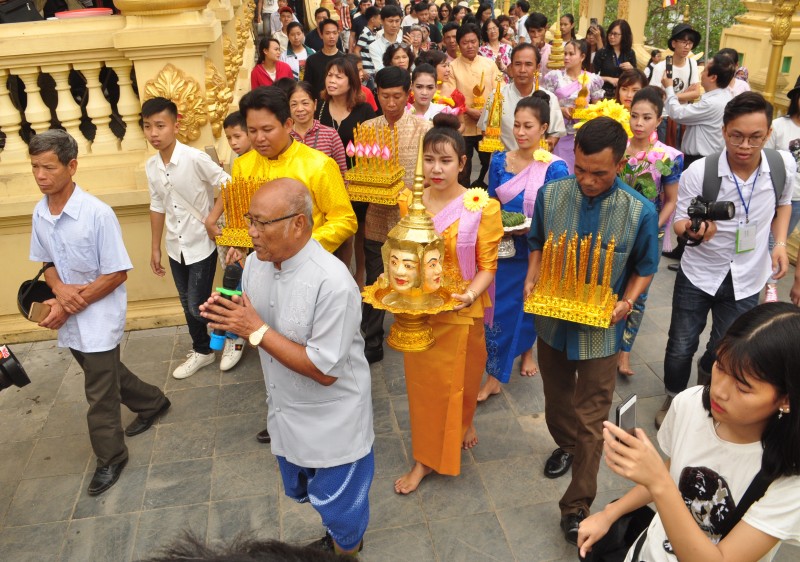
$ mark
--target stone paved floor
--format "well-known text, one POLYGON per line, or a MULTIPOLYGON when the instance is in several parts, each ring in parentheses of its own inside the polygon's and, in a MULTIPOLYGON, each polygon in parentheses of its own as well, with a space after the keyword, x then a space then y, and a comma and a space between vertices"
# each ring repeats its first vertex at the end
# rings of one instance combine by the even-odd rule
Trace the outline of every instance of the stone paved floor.
MULTIPOLYGON (((82 373, 69 353, 50 342, 12 345, 33 380, 29 387, 0 392, 0 561, 129 561, 150 555, 188 529, 211 543, 243 532, 300 543, 321 537, 323 532, 317 515, 309 505, 297 505, 283 496, 278 470, 268 446, 258 445, 254 435, 265 427, 264 385, 255 354, 248 350, 241 364, 226 374, 211 366, 180 382, 169 376, 191 346, 184 329, 168 328, 126 334, 123 352, 125 362, 142 378, 165 389, 174 406, 155 428, 129 440, 130 462, 116 486, 96 499, 85 493, 95 463, 87 437, 82 373)), ((471 452, 464 452, 462 475, 456 478, 431 476, 409 497, 394 495, 392 481, 409 467, 411 458, 408 412, 400 354, 389 350, 384 361, 373 366, 376 474, 370 497, 372 516, 361 560, 453 561, 458 560, 576 560, 576 549, 564 542, 558 527, 558 501, 568 479, 548 480, 541 473, 544 461, 555 446, 544 425, 541 379, 514 377, 503 393, 479 407, 476 421, 481 443, 471 452)), ((639 422, 653 436, 652 417, 663 401, 662 364, 669 319, 673 275, 664 262, 651 291, 645 318, 633 355, 637 376, 618 380, 617 400, 635 391, 639 397, 639 422)), ((629 484, 602 466, 595 509, 622 494, 629 484)), ((800 560, 800 549, 782 546, 778 560, 800 560)), ((789 282, 781 283, 781 299, 787 300, 789 282)), ((130 422, 134 416, 124 409, 123 422, 130 422)))

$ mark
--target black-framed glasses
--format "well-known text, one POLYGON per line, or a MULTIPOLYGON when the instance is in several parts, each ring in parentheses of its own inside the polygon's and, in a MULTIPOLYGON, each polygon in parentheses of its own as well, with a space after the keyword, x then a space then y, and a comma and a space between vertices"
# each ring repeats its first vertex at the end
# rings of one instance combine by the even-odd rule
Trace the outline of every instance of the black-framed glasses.
POLYGON ((759 134, 747 137, 744 136, 739 133, 732 133, 727 135, 730 142, 733 146, 739 146, 743 145, 745 140, 749 141, 748 142, 748 146, 752 148, 759 148, 765 141, 767 137, 759 134))
POLYGON ((264 231, 267 226, 272 224, 292 218, 297 216, 301 213, 294 213, 277 218, 265 221, 259 220, 252 217, 249 213, 244 215, 244 218, 248 225, 249 226, 254 226, 259 231, 264 231))

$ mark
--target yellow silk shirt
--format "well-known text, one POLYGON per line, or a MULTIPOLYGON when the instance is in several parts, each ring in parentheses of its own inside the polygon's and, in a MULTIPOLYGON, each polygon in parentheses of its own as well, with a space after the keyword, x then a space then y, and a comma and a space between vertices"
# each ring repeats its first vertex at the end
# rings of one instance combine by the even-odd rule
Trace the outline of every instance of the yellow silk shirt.
POLYGON ((302 182, 310 191, 313 203, 313 229, 312 236, 329 252, 335 251, 344 241, 355 233, 357 228, 357 220, 348 196, 339 167, 336 162, 325 154, 299 142, 292 141, 291 145, 275 159, 269 159, 252 150, 236 159, 233 164, 232 177, 260 178, 266 181, 282 178, 291 178, 302 182))

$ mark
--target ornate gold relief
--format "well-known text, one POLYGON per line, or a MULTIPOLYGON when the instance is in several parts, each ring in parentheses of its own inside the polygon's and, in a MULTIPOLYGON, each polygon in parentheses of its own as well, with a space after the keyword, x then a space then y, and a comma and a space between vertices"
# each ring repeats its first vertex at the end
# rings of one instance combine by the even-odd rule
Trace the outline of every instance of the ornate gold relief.
POLYGON ((177 105, 179 116, 177 139, 184 143, 193 141, 199 138, 201 127, 207 123, 206 104, 200 86, 196 80, 171 64, 167 64, 157 76, 145 84, 144 93, 145 100, 156 97, 163 97, 171 100, 177 105))
POLYGON ((222 131, 222 125, 229 106, 233 98, 232 90, 228 87, 225 79, 220 75, 212 60, 206 59, 205 83, 206 87, 206 99, 208 114, 212 128, 212 132, 215 138, 220 138, 222 131))
POLYGON ((243 56, 244 49, 251 31, 249 20, 247 18, 246 14, 242 14, 236 21, 237 47, 240 59, 239 66, 241 66, 241 60, 243 56))
POLYGON ((223 51, 225 70, 225 74, 228 86, 232 91, 235 86, 235 82, 239 67, 236 63, 236 59, 238 54, 238 50, 228 35, 223 34, 223 51))
POLYGON ((246 1, 243 8, 243 12, 245 15, 247 21, 252 21, 255 12, 256 6, 255 2, 250 1, 246 1))

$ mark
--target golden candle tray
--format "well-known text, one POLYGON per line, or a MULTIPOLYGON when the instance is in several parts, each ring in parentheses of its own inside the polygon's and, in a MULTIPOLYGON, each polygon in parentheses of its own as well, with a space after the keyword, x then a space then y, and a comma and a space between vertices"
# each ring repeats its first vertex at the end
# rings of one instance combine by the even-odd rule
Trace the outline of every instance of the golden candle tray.
POLYGON ((397 205, 397 197, 404 186, 403 179, 405 171, 399 164, 399 153, 398 148, 399 138, 396 125, 392 127, 387 126, 359 124, 354 131, 354 139, 346 146, 346 154, 351 158, 355 158, 355 166, 344 174, 350 200, 385 205, 397 205))
POLYGON ((601 258, 602 237, 598 235, 596 242, 592 248, 592 234, 588 235, 579 240, 576 233, 567 243, 565 232, 554 243, 554 236, 551 231, 542 251, 539 281, 534 290, 525 302, 524 310, 530 313, 602 328, 609 328, 617 298, 610 287, 613 264, 615 241, 613 236, 608 244, 603 261, 601 258), (602 278, 598 278, 602 260, 602 278), (589 268, 591 253, 591 270, 589 268))
POLYGON ((222 234, 216 237, 216 244, 225 246, 253 248, 253 244, 248 232, 249 228, 244 218, 249 209, 250 201, 253 195, 266 181, 260 178, 253 178, 235 177, 223 185, 220 195, 223 200, 223 206, 225 218, 225 225, 222 229, 222 234))

